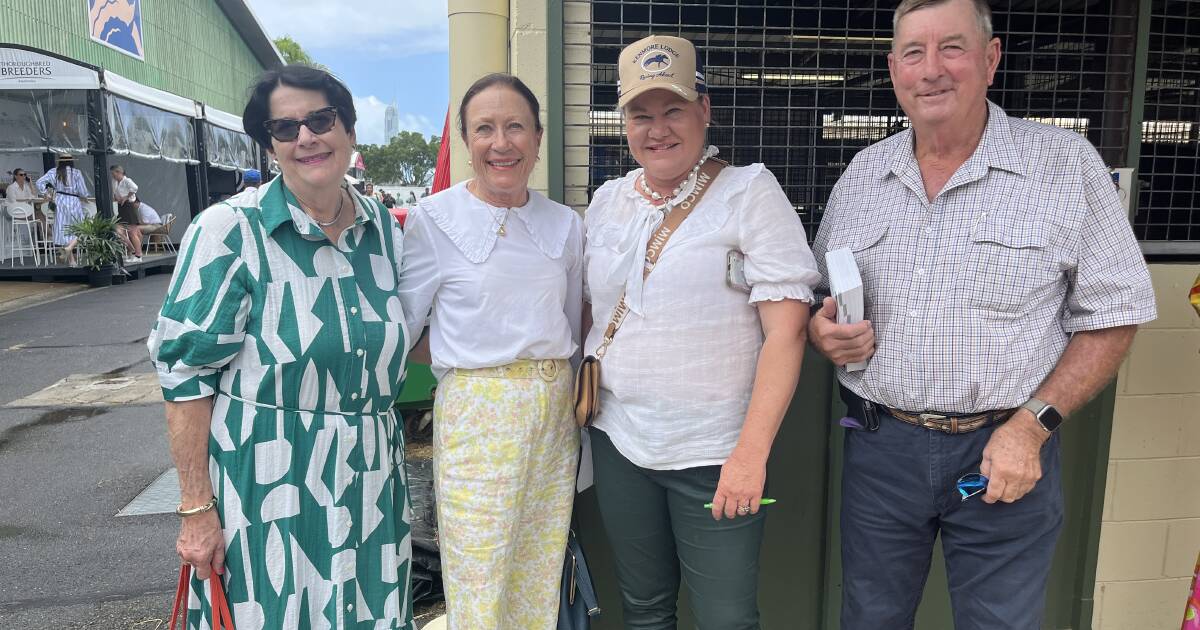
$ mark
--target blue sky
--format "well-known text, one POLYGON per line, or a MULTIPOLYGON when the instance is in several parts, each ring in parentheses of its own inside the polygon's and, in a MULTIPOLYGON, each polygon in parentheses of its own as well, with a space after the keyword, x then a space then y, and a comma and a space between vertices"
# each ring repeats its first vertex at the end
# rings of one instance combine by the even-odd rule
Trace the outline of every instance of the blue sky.
POLYGON ((290 35, 318 62, 327 66, 346 83, 354 96, 358 118, 357 139, 362 144, 377 144, 383 141, 385 107, 394 100, 400 115, 400 129, 430 135, 441 135, 449 97, 448 21, 446 0, 343 0, 337 3, 326 0, 246 0, 271 38, 290 35))

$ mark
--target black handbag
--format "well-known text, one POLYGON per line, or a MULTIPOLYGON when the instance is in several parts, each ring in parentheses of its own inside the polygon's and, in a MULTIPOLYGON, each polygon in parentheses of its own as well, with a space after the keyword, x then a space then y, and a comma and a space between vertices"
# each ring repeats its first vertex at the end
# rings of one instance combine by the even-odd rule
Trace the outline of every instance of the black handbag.
POLYGON ((589 630, 592 617, 598 616, 601 612, 582 549, 573 531, 569 530, 560 593, 560 603, 557 630, 589 630))

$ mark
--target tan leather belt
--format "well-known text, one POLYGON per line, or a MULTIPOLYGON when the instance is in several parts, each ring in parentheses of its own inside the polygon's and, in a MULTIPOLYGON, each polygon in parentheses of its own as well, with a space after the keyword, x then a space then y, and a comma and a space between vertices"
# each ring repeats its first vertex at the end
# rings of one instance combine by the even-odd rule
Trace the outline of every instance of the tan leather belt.
POLYGON ((913 425, 929 429, 941 431, 950 434, 955 434, 971 432, 988 426, 1001 424, 1009 419, 1016 410, 1012 409, 990 411, 978 414, 957 416, 932 413, 912 413, 888 407, 883 407, 886 413, 899 420, 913 425))

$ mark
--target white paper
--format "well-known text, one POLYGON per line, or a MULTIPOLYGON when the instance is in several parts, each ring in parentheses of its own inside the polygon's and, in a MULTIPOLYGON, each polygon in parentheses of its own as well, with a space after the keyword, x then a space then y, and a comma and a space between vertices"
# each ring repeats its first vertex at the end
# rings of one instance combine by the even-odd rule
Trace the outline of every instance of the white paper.
POLYGON ((593 485, 593 476, 592 455, 589 431, 586 429, 580 429, 581 452, 581 456, 579 468, 577 475, 577 492, 582 492, 593 485))
MULTIPOLYGON (((837 304, 837 320, 839 324, 851 324, 861 322, 864 314, 863 287, 860 273, 852 252, 847 248, 826 252, 826 263, 831 294, 837 304)), ((864 362, 847 363, 846 368, 850 372, 864 370, 868 364, 864 362)))

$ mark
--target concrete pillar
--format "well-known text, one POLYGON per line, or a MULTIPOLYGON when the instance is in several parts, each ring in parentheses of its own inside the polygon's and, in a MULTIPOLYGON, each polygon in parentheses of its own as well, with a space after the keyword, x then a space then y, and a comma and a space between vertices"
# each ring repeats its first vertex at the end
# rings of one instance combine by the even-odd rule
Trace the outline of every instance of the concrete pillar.
POLYGON ((451 181, 456 183, 472 177, 472 172, 467 163, 469 157, 458 130, 457 111, 463 95, 472 82, 490 72, 509 72, 509 0, 448 0, 449 36, 450 51, 451 181))

